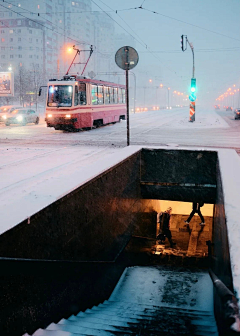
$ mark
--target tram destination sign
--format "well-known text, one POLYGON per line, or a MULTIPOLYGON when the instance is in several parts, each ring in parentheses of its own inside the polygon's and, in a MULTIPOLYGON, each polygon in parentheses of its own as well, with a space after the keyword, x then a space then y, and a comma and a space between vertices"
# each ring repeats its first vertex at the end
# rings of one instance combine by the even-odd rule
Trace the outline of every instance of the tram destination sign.
POLYGON ((125 46, 123 47, 122 47, 116 52, 115 57, 115 61, 116 63, 121 69, 126 70, 130 70, 132 69, 138 64, 139 58, 137 51, 133 48, 129 46, 125 46))

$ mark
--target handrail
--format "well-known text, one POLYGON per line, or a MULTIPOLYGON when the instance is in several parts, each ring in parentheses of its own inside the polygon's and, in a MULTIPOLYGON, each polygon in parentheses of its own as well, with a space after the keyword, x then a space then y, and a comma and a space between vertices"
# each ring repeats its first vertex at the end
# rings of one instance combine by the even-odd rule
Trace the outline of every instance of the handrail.
POLYGON ((235 332, 240 333, 240 315, 239 310, 238 301, 236 297, 232 292, 215 274, 212 270, 210 266, 212 259, 212 254, 211 245, 212 245, 211 241, 207 241, 206 243, 208 246, 209 268, 209 274, 210 276, 217 293, 221 299, 222 303, 223 303, 224 317, 225 326, 235 332))

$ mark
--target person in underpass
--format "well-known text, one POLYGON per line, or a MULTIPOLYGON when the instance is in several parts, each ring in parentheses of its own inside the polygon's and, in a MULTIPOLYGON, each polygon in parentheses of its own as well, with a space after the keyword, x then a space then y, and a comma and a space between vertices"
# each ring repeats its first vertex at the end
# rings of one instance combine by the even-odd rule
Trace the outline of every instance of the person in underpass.
POLYGON ((190 214, 188 218, 185 222, 188 226, 190 222, 195 213, 197 213, 199 216, 201 220, 201 224, 200 222, 199 225, 203 226, 205 225, 205 221, 200 209, 204 204, 203 202, 199 202, 197 203, 193 202, 192 208, 192 212, 190 214))
POLYGON ((177 244, 172 241, 172 235, 170 229, 170 220, 172 209, 170 206, 165 212, 161 212, 159 216, 160 229, 160 233, 158 234, 157 239, 159 239, 163 241, 165 240, 165 237, 167 237, 169 241, 171 249, 174 245, 176 245, 177 244))

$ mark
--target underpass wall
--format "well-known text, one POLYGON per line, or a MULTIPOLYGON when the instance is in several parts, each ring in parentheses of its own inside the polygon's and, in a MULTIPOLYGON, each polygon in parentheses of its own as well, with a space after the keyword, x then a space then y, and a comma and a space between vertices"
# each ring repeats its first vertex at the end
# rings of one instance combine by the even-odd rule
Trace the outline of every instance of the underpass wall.
POLYGON ((72 191, 55 202, 0 236, 0 257, 24 258, 56 260, 113 260, 128 241, 134 224, 138 215, 140 204, 140 187, 139 183, 140 177, 140 151, 134 151, 137 153, 125 158, 125 159, 81 186, 72 191))
POLYGON ((141 154, 141 192, 142 198, 168 200, 190 202, 197 202, 201 201, 212 204, 215 202, 216 192, 216 171, 217 151, 169 149, 149 149, 143 148, 141 154))

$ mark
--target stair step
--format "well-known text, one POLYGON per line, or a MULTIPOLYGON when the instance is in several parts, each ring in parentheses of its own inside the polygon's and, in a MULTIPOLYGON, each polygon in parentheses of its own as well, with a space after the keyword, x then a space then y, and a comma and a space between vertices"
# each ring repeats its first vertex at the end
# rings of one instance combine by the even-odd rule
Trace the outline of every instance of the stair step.
POLYGON ((120 301, 104 301, 104 303, 98 305, 93 308, 95 309, 106 306, 106 307, 110 306, 112 310, 116 307, 123 309, 130 309, 133 307, 144 307, 144 309, 152 310, 156 311, 156 309, 162 309, 160 308, 171 310, 176 310, 181 311, 184 313, 192 313, 209 315, 213 315, 213 312, 210 310, 205 310, 193 309, 178 307, 159 305, 151 305, 143 303, 135 303, 120 301))
POLYGON ((48 331, 63 332, 67 332, 69 336, 72 335, 79 334, 83 334, 96 336, 109 335, 115 335, 118 331, 122 331, 123 333, 127 335, 131 334, 131 331, 118 329, 105 325, 100 326, 99 324, 98 326, 91 324, 93 325, 83 326, 81 327, 73 324, 65 325, 60 325, 52 323, 53 324, 50 324, 46 330, 48 331))
MULTIPOLYGON (((81 321, 87 321, 93 323, 101 323, 101 321, 106 324, 106 321, 109 325, 116 326, 121 326, 121 323, 125 323, 125 325, 132 326, 139 324, 139 322, 144 320, 143 318, 141 319, 137 318, 125 317, 121 317, 117 315, 113 315, 113 316, 101 314, 100 313, 96 315, 90 314, 86 314, 81 316, 77 316, 71 315, 73 316, 69 317, 68 321, 76 321, 77 323, 81 323, 81 321)), ((215 320, 213 317, 206 319, 208 320, 202 318, 196 319, 196 316, 194 316, 193 325, 204 325, 208 324, 210 326, 215 326, 215 320)), ((153 317, 151 317, 146 319, 149 321, 154 322, 155 318, 153 317)), ((59 322, 59 323, 63 323, 61 321, 65 321, 64 319, 60 321, 59 322)))
MULTIPOLYGON (((98 318, 93 318, 89 317, 86 321, 84 317, 71 317, 67 320, 63 319, 57 324, 69 325, 67 324, 72 323, 76 325, 84 326, 84 322, 85 323, 91 324, 96 323, 95 327, 96 326, 102 322, 103 325, 107 324, 114 327, 124 327, 122 328, 131 327, 137 326, 144 321, 140 320, 134 319, 133 318, 131 322, 129 318, 123 321, 119 321, 119 317, 117 316, 113 319, 109 319, 108 316, 101 315, 100 314, 98 318)), ((203 329, 214 331, 218 330, 217 329, 216 325, 215 320, 199 320, 193 319, 195 320, 191 320, 191 325, 195 325, 197 329, 205 330, 203 329)), ((161 324, 161 320, 157 320, 153 317, 152 319, 146 319, 146 321, 151 322, 151 325, 157 325, 161 324)), ((178 314, 176 318, 179 318, 178 314)))
MULTIPOLYGON (((31 336, 78 336, 91 335, 89 334, 75 333, 71 333, 63 331, 57 331, 47 330, 39 329, 31 336)), ((100 335, 103 336, 109 336, 109 334, 104 334, 106 335, 100 335)))
MULTIPOLYGON (((93 319, 100 319, 108 321, 111 321, 111 325, 113 323, 117 323, 117 321, 131 323, 131 324, 135 323, 139 323, 139 321, 146 319, 150 321, 155 320, 155 316, 153 315, 140 315, 126 314, 122 315, 116 314, 109 315, 111 314, 104 314, 104 312, 100 312, 97 314, 93 313, 89 313, 85 314, 83 313, 80 315, 71 317, 68 319, 73 321, 76 319, 74 318, 79 318, 83 319, 87 321, 93 319)), ((174 314, 173 317, 174 319, 174 316, 178 316, 179 318, 187 316, 190 318, 192 317, 194 321, 194 324, 201 321, 206 324, 207 320, 209 325, 215 324, 215 320, 213 316, 209 317, 203 317, 193 316, 182 314, 174 314)))
MULTIPOLYGON (((142 314, 151 316, 157 312, 155 311, 166 311, 170 313, 171 312, 184 315, 196 316, 213 317, 213 313, 209 312, 210 311, 194 310, 191 311, 178 308, 156 306, 155 309, 151 309, 144 306, 146 305, 137 304, 131 307, 126 306, 123 304, 122 306, 102 305, 103 306, 94 307, 94 309, 89 309, 85 310, 86 315, 90 313, 93 314, 97 313, 96 314, 100 311, 107 314, 109 313, 114 314, 114 313, 121 314, 126 312, 128 314, 137 314, 142 315, 142 314)), ((79 314, 76 315, 79 316, 79 314)))
MULTIPOLYGON (((117 316, 113 316, 101 314, 96 315, 92 316, 92 314, 87 314, 84 316, 75 316, 73 315, 68 318, 69 321, 76 321, 84 319, 84 320, 93 322, 97 322, 101 320, 106 321, 104 320, 109 321, 109 324, 121 322, 126 323, 130 323, 130 324, 139 322, 139 319, 135 318, 131 318, 127 317, 128 318, 124 318, 117 316)), ((57 322, 60 323, 60 322, 61 321, 57 322)))
POLYGON ((113 331, 116 330, 116 327, 125 328, 123 329, 129 328, 129 324, 126 322, 122 322, 118 321, 117 323, 115 320, 115 323, 106 319, 95 319, 95 321, 87 321, 83 318, 78 318, 76 317, 75 319, 71 318, 70 320, 63 319, 57 323, 57 325, 70 326, 75 325, 73 326, 86 327, 91 327, 95 329, 97 328, 100 329, 104 329, 113 331))

